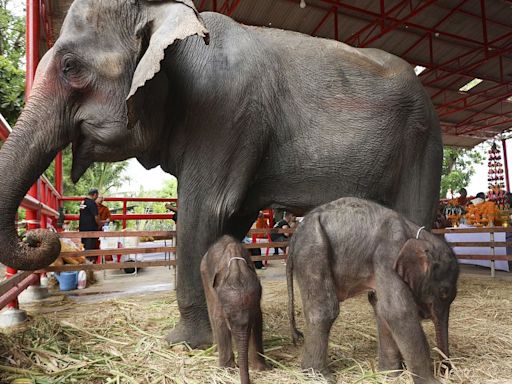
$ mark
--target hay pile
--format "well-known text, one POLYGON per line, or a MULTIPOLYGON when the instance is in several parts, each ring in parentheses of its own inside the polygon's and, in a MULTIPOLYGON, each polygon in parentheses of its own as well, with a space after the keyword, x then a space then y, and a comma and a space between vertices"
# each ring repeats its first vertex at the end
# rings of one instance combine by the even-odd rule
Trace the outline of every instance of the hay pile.
MULTIPOLYGON (((31 308, 33 319, 29 326, 8 334, 0 334, 0 382, 8 383, 17 378, 29 378, 34 383, 239 383, 238 371, 216 368, 216 349, 191 350, 185 345, 168 347, 163 338, 167 331, 173 328, 178 318, 178 310, 174 294, 154 294, 99 303, 75 304, 68 301, 31 308)), ((511 282, 490 278, 462 276, 458 297, 453 306, 450 341, 455 370, 442 380, 446 383, 508 383, 512 377, 512 305, 511 282)), ((330 358, 339 383, 380 383, 385 381, 385 374, 376 372, 376 333, 371 309, 364 296, 343 303, 341 313, 331 335, 330 358)), ((266 354, 274 369, 264 373, 250 372, 255 383, 323 383, 324 379, 301 374, 299 368, 301 346, 295 347, 290 342, 286 309, 286 284, 282 282, 264 282, 264 333, 266 354)), ((433 330, 430 323, 424 323, 429 340, 433 346, 433 330)), ((395 383, 412 383, 410 377, 404 373, 395 383)), ((437 363, 440 357, 434 349, 432 355, 437 363)), ((303 329, 303 318, 299 313, 299 326, 303 329)))

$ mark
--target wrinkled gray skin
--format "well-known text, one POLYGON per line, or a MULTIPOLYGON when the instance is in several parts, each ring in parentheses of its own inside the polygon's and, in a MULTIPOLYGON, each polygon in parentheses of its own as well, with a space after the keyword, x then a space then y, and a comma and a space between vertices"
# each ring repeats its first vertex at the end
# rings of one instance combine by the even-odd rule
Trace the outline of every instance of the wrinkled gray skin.
POLYGON ((450 306, 457 293, 458 266, 456 258, 446 243, 425 230, 416 238, 419 227, 399 214, 375 203, 355 198, 342 198, 312 210, 303 220, 292 237, 287 265, 290 322, 294 343, 301 334, 296 328, 294 313, 293 278, 294 273, 300 288, 306 325, 305 348, 302 367, 327 372, 327 348, 330 329, 339 312, 339 303, 363 292, 370 291, 369 297, 376 316, 379 339, 379 364, 381 370, 401 370, 403 361, 415 375, 414 383, 438 383, 433 374, 427 341, 419 320, 429 318, 434 321, 437 345, 448 357, 448 323, 450 306))
POLYGON ((342 43, 286 31, 240 25, 228 17, 214 13, 201 13, 204 26, 192 8, 175 1, 76 0, 68 12, 59 38, 39 65, 30 99, 11 136, 0 150, 0 262, 21 269, 36 269, 50 263, 59 254, 55 236, 31 246, 19 247, 13 224, 17 206, 32 183, 46 169, 58 151, 72 143, 73 153, 72 179, 76 182, 93 161, 117 161, 135 157, 148 169, 158 165, 179 179, 180 209, 177 294, 182 319, 168 339, 171 343, 186 340, 193 346, 211 343, 211 333, 199 269, 201 257, 215 240, 228 232, 241 240, 262 207, 280 207, 301 214, 321 204, 343 196, 356 196, 372 199, 397 210, 416 223, 431 226, 439 189, 442 147, 439 125, 430 100, 410 66, 399 58, 377 49, 356 49, 342 43), (209 33, 210 45, 205 43, 206 28, 209 33))
POLYGON ((215 342, 217 343, 219 356, 219 366, 224 367, 234 367, 234 360, 232 346, 232 336, 234 336, 239 353, 238 362, 240 370, 241 384, 250 384, 248 367, 249 353, 249 343, 251 364, 255 369, 262 370, 268 369, 263 358, 262 323, 262 314, 260 306, 261 294, 261 286, 249 254, 238 240, 230 236, 223 236, 215 243, 210 248, 203 258, 200 267, 202 280, 215 342))

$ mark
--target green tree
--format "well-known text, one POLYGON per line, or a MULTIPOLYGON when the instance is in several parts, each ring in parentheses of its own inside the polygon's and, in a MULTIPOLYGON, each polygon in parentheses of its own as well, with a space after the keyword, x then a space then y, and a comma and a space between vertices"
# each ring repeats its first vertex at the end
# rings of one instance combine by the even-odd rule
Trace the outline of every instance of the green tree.
POLYGON ((13 126, 22 109, 24 104, 24 89, 25 75, 23 59, 25 55, 25 22, 24 17, 14 15, 8 8, 10 0, 0 0, 0 112, 11 125, 13 126))
POLYGON ((176 178, 173 178, 169 180, 166 180, 162 188, 158 191, 157 190, 157 195, 158 197, 169 198, 177 198, 178 194, 177 193, 178 183, 176 178))
POLYGON ((477 149, 471 149, 453 148, 445 147, 443 153, 443 164, 441 182, 441 189, 440 194, 443 199, 445 197, 449 190, 451 190, 455 192, 468 185, 471 177, 475 174, 475 166, 483 163, 484 158, 481 152, 477 149))

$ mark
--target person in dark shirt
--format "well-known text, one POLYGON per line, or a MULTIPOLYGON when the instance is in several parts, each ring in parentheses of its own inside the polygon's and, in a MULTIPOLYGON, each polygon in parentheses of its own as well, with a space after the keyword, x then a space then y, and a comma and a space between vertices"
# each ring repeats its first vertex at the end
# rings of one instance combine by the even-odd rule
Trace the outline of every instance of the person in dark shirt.
MULTIPOLYGON (((98 190, 93 188, 94 189, 90 189, 88 195, 80 205, 79 226, 79 231, 98 231, 99 225, 100 223, 97 204, 95 200, 98 198, 98 190)), ((83 238, 82 241, 85 250, 89 250, 96 249, 98 238, 83 238)))
POLYGON ((177 224, 178 213, 178 209, 176 205, 176 203, 166 203, 165 206, 166 209, 174 213, 173 214, 172 220, 177 224))
MULTIPOLYGON (((274 228, 284 229, 288 229, 292 227, 295 223, 296 217, 293 213, 289 212, 285 212, 283 219, 277 222, 274 226, 274 228)), ((286 233, 271 233, 271 238, 272 242, 281 242, 288 241, 290 234, 286 233)), ((275 255, 279 254, 279 248, 275 248, 275 255)), ((283 252, 286 252, 286 247, 282 248, 283 252)))

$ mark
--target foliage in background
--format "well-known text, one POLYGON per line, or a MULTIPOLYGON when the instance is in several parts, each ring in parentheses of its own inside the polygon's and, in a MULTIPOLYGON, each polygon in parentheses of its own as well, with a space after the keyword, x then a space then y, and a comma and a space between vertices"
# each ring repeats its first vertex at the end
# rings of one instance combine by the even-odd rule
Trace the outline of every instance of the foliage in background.
POLYGON ((468 150, 468 149, 444 147, 443 165, 442 172, 440 197, 444 198, 450 190, 454 193, 458 192, 462 188, 467 187, 471 178, 475 173, 475 166, 482 164, 484 157, 482 153, 477 149, 468 150))
MULTIPOLYGON (((109 191, 120 187, 130 178, 123 174, 129 165, 127 161, 115 163, 95 163, 88 169, 77 183, 73 184, 70 178, 72 163, 72 157, 71 148, 69 147, 63 151, 63 191, 65 196, 85 196, 90 188, 97 188, 101 194, 108 195, 109 191)), ((67 213, 77 214, 79 211, 79 203, 75 202, 67 202, 63 205, 67 213)), ((45 173, 52 184, 54 183, 54 171, 55 165, 53 162, 45 173)))
MULTIPOLYGON (((174 178, 170 180, 166 180, 161 189, 157 190, 153 190, 145 191, 142 186, 136 197, 152 197, 173 198, 177 198, 177 180, 174 178)), ((140 220, 136 222, 127 222, 128 229, 147 230, 167 230, 174 226, 174 222, 171 220, 140 220)), ((165 207, 165 203, 134 203, 132 206, 131 212, 139 214, 152 213, 170 213, 165 207)))
POLYGON ((25 55, 25 22, 24 17, 14 15, 7 7, 11 0, 0 0, 0 112, 5 118, 9 124, 13 125, 20 113, 24 104, 24 91, 25 75, 23 59, 25 55))
MULTIPOLYGON (((129 176, 123 175, 128 166, 128 162, 124 161, 115 163, 95 163, 91 165, 78 182, 74 185, 70 178, 72 163, 72 155, 71 148, 67 147, 63 152, 63 184, 64 194, 68 196, 85 196, 90 188, 97 188, 101 194, 106 194, 114 189, 121 187, 125 182, 129 180, 129 176)), ((51 182, 54 183, 54 163, 46 170, 46 175, 51 182)))

